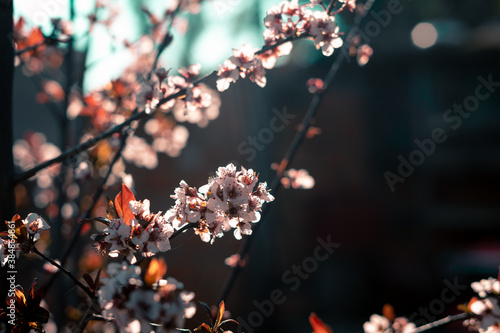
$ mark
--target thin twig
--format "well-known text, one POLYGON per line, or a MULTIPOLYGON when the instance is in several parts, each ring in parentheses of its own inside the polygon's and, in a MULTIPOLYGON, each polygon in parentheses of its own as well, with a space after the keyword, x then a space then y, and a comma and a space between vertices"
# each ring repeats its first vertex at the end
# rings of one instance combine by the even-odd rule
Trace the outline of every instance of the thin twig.
POLYGON ((451 322, 466 319, 471 316, 467 313, 460 313, 462 314, 452 315, 448 316, 439 320, 433 322, 419 327, 409 332, 410 333, 414 333, 423 332, 439 326, 441 326, 451 322))
POLYGON ((15 55, 18 56, 26 52, 34 50, 43 45, 45 45, 45 41, 31 46, 29 46, 23 49, 15 51, 15 55))
POLYGON ((171 42, 173 37, 172 36, 171 31, 173 24, 174 20, 178 13, 179 13, 182 2, 182 0, 179 0, 177 5, 173 13, 170 15, 169 22, 167 29, 162 41, 159 46, 154 62, 150 71, 148 75, 148 80, 150 79, 152 74, 156 68, 157 64, 162 53, 168 46, 171 42))
POLYGON ((18 56, 26 52, 32 51, 44 45, 46 45, 50 44, 54 42, 61 43, 70 43, 71 37, 65 40, 54 38, 49 36, 44 39, 44 41, 30 46, 26 47, 23 49, 15 51, 15 55, 18 56), (49 41, 49 43, 46 42, 49 41))
POLYGON ((95 295, 91 292, 89 288, 84 285, 77 279, 70 272, 64 268, 59 264, 53 260, 49 258, 42 253, 35 247, 33 245, 33 252, 35 253, 51 264, 56 267, 74 281, 76 285, 82 289, 91 299, 95 299, 95 295))
MULTIPOLYGON (((345 59, 345 52, 341 52, 337 56, 324 79, 324 89, 315 93, 301 124, 300 131, 297 132, 289 146, 286 153, 279 166, 270 187, 271 193, 275 194, 279 189, 284 172, 294 157, 310 126, 311 120, 315 115, 324 94, 326 90, 331 83, 345 59)), ((241 270, 241 265, 236 265, 232 269, 230 274, 226 281, 219 298, 219 302, 227 299, 236 280, 241 270)), ((354 24, 346 38, 342 47, 347 48, 363 19, 370 10, 375 0, 368 0, 365 4, 365 9, 361 14, 356 17, 354 24)), ((262 222, 255 226, 251 236, 246 237, 242 244, 238 253, 240 258, 244 258, 250 250, 252 242, 262 222)), ((267 211, 264 206, 261 220, 263 220, 267 211)))
MULTIPOLYGON (((64 152, 55 158, 42 163, 14 177, 12 181, 14 185, 30 178, 40 171, 56 163, 62 162, 80 153, 81 152, 91 148, 99 142, 118 132, 133 122, 151 116, 154 112, 148 113, 144 111, 137 113, 138 109, 134 109, 135 114, 122 123, 103 133, 87 141, 64 152)), ((283 40, 275 44, 266 46, 254 54, 258 55, 289 41, 293 41, 309 37, 306 35, 283 40)), ((156 107, 157 109, 162 105, 171 100, 185 95, 186 89, 184 88, 175 93, 165 97, 159 101, 156 107)), ((217 71, 215 70, 193 82, 194 87, 199 84, 216 75, 217 71)))
POLYGON ((293 36, 280 40, 277 42, 273 44, 263 46, 260 50, 254 53, 254 55, 259 55, 264 53, 269 50, 271 50, 279 46, 288 42, 293 42, 298 40, 305 39, 311 37, 310 33, 305 33, 299 36, 293 36))
MULTIPOLYGON (((326 10, 327 13, 330 14, 334 7, 337 2, 337 0, 331 0, 326 10)), ((347 3, 346 1, 345 3, 347 3)))
MULTIPOLYGON (((26 180, 30 178, 40 171, 56 163, 64 162, 66 160, 78 154, 91 148, 101 141, 120 131, 124 128, 128 126, 133 122, 150 116, 154 113, 147 113, 146 111, 138 112, 136 108, 133 112, 137 112, 122 123, 117 125, 111 129, 96 136, 74 147, 67 150, 56 157, 40 164, 14 177, 13 182, 15 184, 26 180)), ((175 98, 182 96, 186 93, 186 89, 181 89, 181 90, 162 99, 157 105, 158 107, 175 98)), ((192 83, 196 85, 209 78, 214 72, 192 83)))
MULTIPOLYGON (((81 217, 80 222, 77 226, 70 241, 68 246, 64 252, 61 260, 61 264, 64 265, 68 259, 70 254, 76 245, 78 239, 80 235, 81 230, 84 225, 89 222, 88 217, 89 219, 91 213, 104 191, 105 185, 108 179, 112 172, 113 167, 120 158, 128 137, 132 133, 126 130, 124 134, 123 134, 120 146, 113 159, 109 166, 108 170, 104 178, 102 179, 100 184, 92 199, 92 204, 81 217)), ((51 287, 58 275, 58 271, 52 275, 50 279, 47 283, 45 287, 46 291, 51 287)))
POLYGON ((169 238, 169 240, 171 240, 180 234, 187 230, 192 228, 196 228, 197 227, 197 223, 187 223, 182 227, 174 232, 169 238))
POLYGON ((96 299, 92 299, 92 300, 84 315, 79 323, 77 332, 79 333, 83 333, 88 323, 92 318, 94 315, 92 314, 94 306, 95 305, 97 304, 97 300, 96 299))

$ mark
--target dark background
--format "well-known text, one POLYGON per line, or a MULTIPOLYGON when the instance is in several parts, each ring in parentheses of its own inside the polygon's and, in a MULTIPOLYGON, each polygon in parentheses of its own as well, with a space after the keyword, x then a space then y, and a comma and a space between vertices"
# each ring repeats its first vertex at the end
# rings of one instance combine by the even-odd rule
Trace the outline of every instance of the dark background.
MULTIPOLYGON (((397 315, 408 316, 438 302, 446 285, 445 280, 468 286, 474 281, 497 275, 500 262, 500 194, 499 189, 500 91, 495 91, 455 130, 442 119, 445 112, 474 92, 479 83, 478 75, 499 82, 500 1, 400 1, 404 11, 393 16, 389 25, 369 42, 375 52, 367 66, 361 68, 353 61, 341 69, 325 96, 314 121, 323 133, 304 142, 290 167, 307 169, 317 182, 312 190, 279 190, 259 228, 249 260, 225 305, 233 317, 247 319, 257 309, 253 303, 268 300, 273 289, 282 290, 286 298, 255 332, 311 332, 307 317, 314 311, 337 332, 361 332, 363 323, 374 313, 381 313, 383 304, 393 304, 397 315), (399 154, 406 158, 417 148, 413 140, 429 138, 435 128, 442 128, 448 137, 403 183, 397 183, 392 193, 384 177, 386 171, 397 173, 399 154), (314 253, 318 237, 328 237, 341 246, 293 291, 281 275, 314 253), (434 47, 422 51, 411 44, 410 30, 421 21, 437 22, 440 38, 434 47)), ((182 178, 192 186, 201 186, 217 167, 233 161, 260 172, 260 180, 270 182, 273 176, 270 165, 282 158, 311 99, 305 84, 310 77, 324 77, 336 54, 307 67, 297 66, 294 61, 267 73, 267 87, 262 89, 247 81, 240 81, 222 95, 221 115, 204 130, 190 125, 189 143, 180 156, 174 159, 161 155, 159 167, 153 171, 127 166, 135 178, 136 197, 151 199, 152 211, 167 210, 174 202, 169 197, 182 178), (250 163, 238 151, 239 144, 268 125, 274 108, 296 114, 296 118, 250 163)), ((169 275, 185 283, 185 289, 196 292, 196 299, 215 305, 229 271, 223 259, 237 252, 240 243, 229 233, 213 245, 203 243, 194 235, 187 233, 173 240, 173 250, 165 254, 169 275)), ((35 105, 33 84, 18 69, 15 84, 14 129, 18 139, 26 129, 43 131, 52 142, 59 140, 53 122, 44 110, 35 105)), ((456 306, 469 300, 473 293, 468 288, 432 316, 439 318, 458 312, 456 306)), ((433 330, 437 332, 465 332, 460 323, 433 330)), ((187 324, 193 328, 206 318, 199 306, 197 316, 187 324)), ((380 0, 374 7, 375 12, 385 9, 387 4, 380 0)), ((301 48, 296 46, 290 57, 300 57, 301 48)), ((28 286, 32 279, 34 273, 22 277, 28 286)), ((117 191, 113 189, 106 194, 113 198, 117 191)), ((420 313, 414 320, 427 320, 420 313)), ((31 207, 22 207, 27 213, 31 207)))

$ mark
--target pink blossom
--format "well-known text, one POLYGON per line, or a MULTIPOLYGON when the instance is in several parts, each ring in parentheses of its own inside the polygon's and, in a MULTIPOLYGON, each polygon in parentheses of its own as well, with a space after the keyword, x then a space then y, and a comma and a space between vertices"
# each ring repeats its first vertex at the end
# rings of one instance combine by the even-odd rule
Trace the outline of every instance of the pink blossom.
POLYGON ((219 65, 219 70, 217 74, 219 78, 217 81, 217 89, 221 92, 227 90, 229 87, 230 83, 233 83, 237 81, 239 77, 239 71, 234 63, 230 60, 226 60, 223 65, 219 65))
POLYGON ((374 314, 370 317, 370 321, 364 323, 363 328, 365 333, 391 333, 390 324, 389 320, 386 318, 382 316, 375 314, 374 314))
POLYGON ((44 219, 37 214, 31 212, 23 222, 26 226, 26 228, 29 234, 33 236, 33 240, 36 241, 40 239, 40 236, 43 231, 50 229, 50 227, 44 219))
POLYGON ((304 169, 298 170, 294 169, 290 169, 284 172, 284 176, 281 180, 282 185, 286 188, 301 189, 310 189, 314 187, 315 181, 313 177, 309 175, 308 171, 304 169))
POLYGON ((266 183, 258 183, 257 191, 252 191, 258 181, 257 176, 253 170, 248 170, 242 167, 240 171, 236 171, 236 167, 232 163, 217 169, 216 176, 210 179, 208 183, 197 189, 189 186, 183 181, 172 196, 176 201, 175 205, 166 213, 165 217, 177 230, 187 223, 198 223, 196 231, 203 241, 212 242, 218 237, 222 237, 224 233, 233 228, 235 237, 241 240, 241 236, 251 234, 251 223, 259 222, 262 203, 274 200, 273 196, 269 194, 266 183))
POLYGON ((363 66, 367 64, 371 57, 373 53, 373 49, 368 45, 364 44, 365 45, 360 46, 357 51, 357 61, 359 66, 363 66))

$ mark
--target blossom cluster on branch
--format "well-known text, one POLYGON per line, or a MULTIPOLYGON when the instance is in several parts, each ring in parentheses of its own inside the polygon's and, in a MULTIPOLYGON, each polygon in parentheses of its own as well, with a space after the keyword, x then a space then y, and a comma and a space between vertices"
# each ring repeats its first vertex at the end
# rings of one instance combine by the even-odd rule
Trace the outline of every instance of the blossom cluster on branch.
POLYGON ((282 56, 287 55, 291 52, 292 46, 291 40, 302 38, 312 39, 317 49, 321 49, 325 56, 333 55, 334 49, 341 47, 343 43, 338 25, 335 21, 335 15, 346 9, 354 10, 354 0, 342 1, 343 5, 336 11, 332 13, 322 6, 322 10, 316 10, 323 1, 312 0, 307 4, 299 5, 298 0, 291 0, 281 2, 267 11, 267 15, 264 20, 264 45, 262 50, 254 49, 250 44, 245 44, 239 49, 234 49, 232 56, 219 67, 217 87, 220 92, 228 89, 230 84, 236 82, 239 77, 243 78, 247 77, 261 87, 266 85, 265 69, 272 69, 275 65, 277 59, 282 56))
POLYGON ((63 63, 63 53, 56 47, 60 43, 68 42, 72 34, 72 23, 57 18, 51 19, 52 27, 52 32, 49 36, 44 35, 40 27, 36 27, 28 28, 24 18, 20 17, 14 25, 14 30, 13 39, 14 47, 17 53, 16 65, 23 63, 26 74, 38 74, 42 72, 45 67, 56 69, 63 63))
POLYGON ((465 310, 472 315, 472 318, 465 320, 463 325, 474 331, 481 333, 500 333, 500 284, 499 277, 495 278, 490 277, 490 278, 471 283, 471 287, 478 295, 478 297, 473 297, 468 304, 465 310))
POLYGON ((110 263, 107 267, 108 276, 100 279, 101 286, 98 291, 99 303, 103 310, 103 316, 108 320, 115 322, 120 330, 126 332, 151 332, 154 326, 156 332, 177 332, 176 328, 183 327, 185 318, 190 318, 196 313, 196 308, 193 302, 194 293, 183 290, 184 285, 173 278, 162 278, 166 271, 166 264, 160 260, 153 259, 145 271, 138 266, 116 263, 110 263))
POLYGON ((3 267, 9 260, 13 260, 19 253, 26 254, 33 252, 34 245, 40 238, 42 233, 50 228, 47 222, 40 216, 34 213, 30 213, 24 220, 17 214, 13 217, 11 221, 5 221, 8 231, 2 232, 0 234, 0 262, 3 267))
POLYGON ((111 257, 125 256, 129 262, 134 263, 137 261, 135 254, 138 253, 144 257, 150 257, 159 252, 164 252, 170 250, 170 246, 169 237, 173 234, 174 230, 171 225, 160 212, 155 214, 150 212, 149 207, 150 203, 147 199, 142 202, 136 201, 132 192, 122 183, 122 190, 116 197, 114 203, 108 200, 107 218, 94 218, 100 222, 105 223, 107 227, 99 234, 94 234, 91 238, 95 241, 94 245, 102 255, 106 253, 111 257))
POLYGON ((186 182, 182 181, 172 197, 177 203, 166 214, 166 219, 173 224, 174 229, 179 229, 188 223, 196 223, 195 231, 203 241, 213 243, 216 237, 222 237, 224 232, 234 229, 234 235, 236 239, 241 239, 243 235, 248 235, 252 233, 251 224, 259 221, 263 202, 273 201, 274 197, 269 193, 265 182, 257 185, 258 176, 252 169, 248 170, 242 167, 239 172, 233 164, 229 164, 225 167, 219 167, 214 178, 209 179, 208 184, 201 186, 198 190, 194 187, 190 187, 186 182), (255 184, 257 187, 254 191, 255 184))

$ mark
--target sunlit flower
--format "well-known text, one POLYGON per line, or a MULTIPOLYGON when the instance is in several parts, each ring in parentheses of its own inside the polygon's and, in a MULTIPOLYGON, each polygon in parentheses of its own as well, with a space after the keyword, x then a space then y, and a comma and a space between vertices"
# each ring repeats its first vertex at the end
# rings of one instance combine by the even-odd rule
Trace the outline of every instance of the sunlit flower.
POLYGON ((500 293, 500 281, 497 279, 491 277, 487 279, 483 279, 478 282, 474 282, 471 284, 471 288, 482 297, 486 297, 488 293, 489 294, 495 294, 499 295, 500 293))
POLYGON ((203 241, 213 242, 216 237, 222 237, 225 232, 233 228, 235 237, 240 240, 242 235, 248 235, 252 234, 251 223, 259 222, 262 203, 274 200, 273 196, 269 194, 266 183, 260 183, 255 191, 253 190, 258 181, 258 177, 252 169, 248 170, 242 167, 240 171, 236 171, 236 167, 232 163, 224 167, 219 167, 215 177, 211 178, 208 183, 197 189, 189 186, 186 182, 182 181, 171 197, 176 200, 176 204, 165 215, 167 221, 171 222, 174 228, 178 229, 189 223, 198 223, 196 231, 203 241))
MULTIPOLYGON (((153 324, 166 331, 173 330, 184 325, 185 318, 191 318, 195 313, 195 305, 191 302, 194 297, 194 293, 184 291, 182 284, 172 278, 163 279, 159 276, 152 276, 151 266, 157 267, 158 262, 153 260, 143 274, 140 267, 125 264, 112 263, 108 265, 107 272, 109 276, 101 278, 101 287, 98 292, 100 305, 103 309, 103 314, 107 319, 115 321, 121 330, 135 332, 150 332, 153 324)), ((166 268, 157 272, 162 275, 166 272, 166 268)))
POLYGON ((149 200, 140 201, 136 201, 134 196, 126 186, 122 184, 122 190, 115 199, 115 202, 108 202, 108 218, 97 218, 96 220, 105 223, 107 227, 99 234, 95 234, 91 237, 94 241, 94 245, 97 250, 103 254, 107 253, 111 257, 125 256, 129 262, 134 263, 137 261, 136 254, 146 257, 150 257, 159 252, 164 252, 170 250, 170 243, 169 238, 173 234, 174 230, 170 222, 166 220, 161 212, 154 214, 149 212, 149 200))
POLYGON ((365 333, 391 333, 390 327, 390 323, 388 319, 382 316, 375 314, 374 314, 370 317, 370 321, 364 323, 363 328, 365 333))
POLYGON ((357 51, 357 61, 359 66, 363 66, 367 64, 371 57, 373 53, 373 50, 369 45, 365 44, 359 47, 357 51))
POLYGON ((286 188, 301 189, 310 189, 314 187, 315 181, 313 177, 309 174, 307 170, 303 169, 299 170, 293 169, 286 170, 281 180, 282 185, 286 188))

